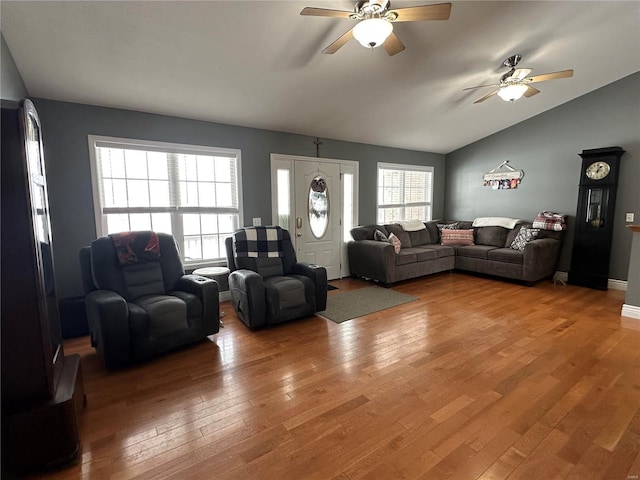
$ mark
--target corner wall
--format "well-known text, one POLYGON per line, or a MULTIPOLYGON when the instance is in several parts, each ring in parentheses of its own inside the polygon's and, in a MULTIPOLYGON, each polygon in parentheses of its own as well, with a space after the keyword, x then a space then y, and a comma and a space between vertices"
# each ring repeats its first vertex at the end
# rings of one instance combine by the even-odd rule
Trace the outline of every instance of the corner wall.
MULTIPOLYGON (((270 185, 270 153, 276 153, 316 157, 315 137, 306 136, 116 109, 42 99, 33 99, 41 119, 48 179, 57 289, 60 298, 82 295, 82 290, 78 254, 80 248, 96 238, 88 142, 88 134, 240 149, 242 157, 243 211, 245 222, 254 217, 261 217, 265 225, 271 220, 270 185)), ((332 140, 323 138, 319 153, 321 157, 359 161, 359 223, 374 223, 376 218, 376 182, 378 162, 415 164, 434 167, 434 218, 442 217, 444 200, 444 155, 332 140)))
POLYGON ((21 75, 18 70, 11 53, 5 41, 4 37, 0 32, 0 56, 1 60, 0 65, 0 75, 1 95, 2 100, 6 100, 16 102, 28 97, 28 93, 21 75))
MULTIPOLYGON (((571 215, 559 266, 560 271, 569 271, 581 165, 579 154, 585 149, 619 146, 625 150, 621 163, 609 278, 627 280, 631 245, 631 233, 625 226, 625 212, 635 212, 635 224, 640 218, 640 73, 636 73, 446 155, 445 218, 471 220, 480 216, 507 216, 533 220, 539 211, 550 210, 571 215), (525 176, 519 188, 514 190, 495 190, 482 186, 482 175, 507 159, 512 167, 525 170, 525 176)), ((491 109, 489 102, 478 107, 491 109)), ((536 101, 534 97, 520 101, 536 101)))

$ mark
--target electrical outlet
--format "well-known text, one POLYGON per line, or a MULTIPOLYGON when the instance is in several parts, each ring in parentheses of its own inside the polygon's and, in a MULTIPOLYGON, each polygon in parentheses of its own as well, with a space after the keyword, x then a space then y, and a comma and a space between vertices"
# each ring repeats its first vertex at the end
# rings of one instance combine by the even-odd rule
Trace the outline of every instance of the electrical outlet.
POLYGON ((253 220, 253 226, 261 226, 261 218, 259 217, 254 217, 253 220))
POLYGON ((626 213, 626 222, 629 223, 634 222, 634 213, 626 213))

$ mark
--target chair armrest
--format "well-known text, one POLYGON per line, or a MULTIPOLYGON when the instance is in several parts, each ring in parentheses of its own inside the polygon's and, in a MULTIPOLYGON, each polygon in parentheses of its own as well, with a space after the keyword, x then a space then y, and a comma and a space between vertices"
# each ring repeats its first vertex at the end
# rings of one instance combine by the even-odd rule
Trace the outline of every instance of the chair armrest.
POLYGON ((394 246, 388 243, 374 240, 361 240, 357 241, 351 241, 347 244, 350 274, 365 277, 388 284, 393 282, 395 277, 395 257, 394 246))
POLYGON ((262 326, 266 324, 266 302, 264 285, 262 277, 258 273, 245 269, 232 271, 229 277, 229 285, 232 303, 234 309, 237 314, 246 325, 252 328, 262 326))
POLYGON ((189 274, 182 276, 177 282, 175 286, 176 290, 182 291, 193 294, 199 298, 203 307, 203 327, 206 335, 211 335, 219 332, 220 319, 219 304, 219 287, 216 281, 202 276, 189 274))
POLYGON ((315 286, 316 311, 322 311, 326 309, 327 297, 327 273, 325 267, 313 264, 303 262, 299 262, 293 265, 293 273, 297 275, 301 275, 311 279, 315 286))
POLYGON ((528 281, 534 281, 551 276, 555 273, 559 256, 561 242, 555 239, 550 238, 534 239, 525 245, 523 264, 523 280, 528 281))
POLYGON ((108 290, 96 290, 86 295, 85 304, 91 337, 91 341, 103 358, 105 365, 109 368, 117 368, 130 363, 130 345, 129 310, 126 300, 115 292, 108 290))

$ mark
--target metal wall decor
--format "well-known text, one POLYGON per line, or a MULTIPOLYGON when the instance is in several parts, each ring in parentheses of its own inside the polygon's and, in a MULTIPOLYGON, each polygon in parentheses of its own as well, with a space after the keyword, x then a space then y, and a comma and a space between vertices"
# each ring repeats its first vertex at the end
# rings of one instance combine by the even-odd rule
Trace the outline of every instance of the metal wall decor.
POLYGON ((510 189, 516 189, 524 176, 524 171, 512 168, 509 164, 509 160, 506 160, 493 169, 483 175, 483 186, 488 186, 495 190, 510 189))

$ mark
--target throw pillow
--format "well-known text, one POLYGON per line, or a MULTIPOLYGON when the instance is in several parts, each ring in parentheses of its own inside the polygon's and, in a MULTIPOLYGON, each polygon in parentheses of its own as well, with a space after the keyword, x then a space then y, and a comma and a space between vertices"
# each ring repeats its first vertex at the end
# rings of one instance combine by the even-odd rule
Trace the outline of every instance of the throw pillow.
POLYGON ((451 230, 457 230, 459 227, 459 222, 453 222, 455 223, 445 224, 437 224, 437 227, 440 232, 444 229, 451 230))
POLYGON ((387 242, 389 242, 389 238, 382 232, 380 230, 376 230, 374 233, 374 239, 378 241, 387 242))
POLYGON ((464 230, 452 229, 442 229, 441 234, 441 245, 448 245, 467 246, 474 245, 474 233, 473 229, 464 230))
POLYGON ((394 250, 397 255, 400 251, 401 247, 401 242, 399 238, 393 233, 392 232, 389 236, 389 243, 390 243, 394 246, 394 250))
POLYGON ((455 230, 459 229, 459 222, 453 222, 455 223, 445 224, 437 224, 438 234, 438 240, 440 243, 442 235, 442 231, 443 229, 452 230, 456 229, 455 230))
POLYGON ((520 230, 511 244, 509 248, 516 250, 524 251, 526 244, 535 239, 540 231, 540 229, 536 228, 527 228, 523 225, 520 230))

